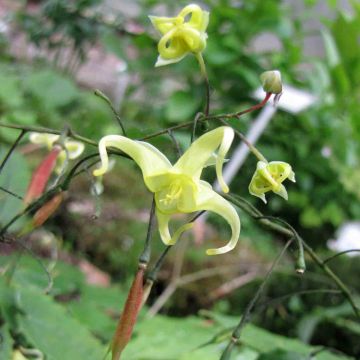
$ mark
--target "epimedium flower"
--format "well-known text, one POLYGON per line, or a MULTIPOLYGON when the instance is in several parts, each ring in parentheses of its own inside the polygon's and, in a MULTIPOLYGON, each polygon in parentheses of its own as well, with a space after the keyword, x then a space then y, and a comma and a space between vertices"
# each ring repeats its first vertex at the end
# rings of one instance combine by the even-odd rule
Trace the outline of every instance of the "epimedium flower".
POLYGON ((160 32, 162 36, 158 44, 159 56, 155 65, 157 67, 178 62, 184 58, 189 53, 199 54, 205 49, 207 37, 206 29, 209 21, 209 12, 202 10, 197 4, 190 4, 183 8, 176 17, 167 17, 149 16, 150 19, 155 28, 160 32))
POLYGON ((283 184, 282 184, 284 180, 288 179, 291 181, 295 182, 295 175, 292 169, 291 165, 285 162, 277 161, 268 162, 264 161, 259 161, 255 172, 249 185, 249 190, 250 194, 260 198, 266 203, 265 192, 272 191, 286 200, 288 199, 288 195, 286 189, 283 184))
POLYGON ((156 212, 160 236, 165 245, 173 245, 184 231, 192 227, 192 223, 183 225, 171 235, 169 229, 169 223, 172 216, 177 213, 190 213, 202 210, 212 211, 223 217, 230 225, 232 232, 231 240, 223 247, 216 249, 207 249, 207 255, 213 255, 225 253, 233 249, 237 243, 240 232, 240 222, 238 214, 230 203, 212 189, 211 185, 200 178, 203 168, 209 165, 209 161, 215 159, 215 165, 218 182, 225 193, 229 191, 222 175, 222 166, 226 155, 231 145, 234 135, 233 129, 225 126, 217 128, 203 135, 196 140, 173 166, 165 155, 149 143, 132 140, 120 135, 109 135, 102 138, 99 143, 99 152, 101 160, 101 167, 93 171, 94 176, 101 176, 108 171, 109 163, 107 147, 113 147, 119 149, 132 158, 141 169, 145 184, 149 190, 155 194, 156 212), (214 158, 213 153, 218 149, 218 154, 214 158))
MULTIPOLYGON (((84 149, 84 144, 78 141, 67 139, 66 138, 64 142, 65 149, 62 149, 59 153, 57 157, 57 163, 55 168, 55 172, 59 173, 61 170, 67 156, 66 151, 70 160, 76 159, 83 153, 84 149)), ((46 133, 38 133, 32 132, 34 133, 30 133, 30 142, 47 147, 49 151, 53 149, 60 137, 59 135, 46 133)))

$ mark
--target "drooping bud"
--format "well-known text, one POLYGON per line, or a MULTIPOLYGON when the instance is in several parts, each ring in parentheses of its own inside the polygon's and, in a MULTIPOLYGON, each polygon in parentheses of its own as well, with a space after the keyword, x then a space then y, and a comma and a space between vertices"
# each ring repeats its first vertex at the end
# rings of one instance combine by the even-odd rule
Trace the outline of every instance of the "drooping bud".
POLYGON ((28 188, 26 194, 24 198, 24 204, 28 205, 42 195, 52 172, 56 165, 56 161, 61 150, 60 146, 55 146, 36 169, 34 172, 28 188))
POLYGON ((266 93, 279 94, 282 92, 282 86, 281 75, 280 71, 276 70, 271 70, 273 71, 268 71, 264 72, 260 75, 260 79, 262 84, 263 89, 266 93))

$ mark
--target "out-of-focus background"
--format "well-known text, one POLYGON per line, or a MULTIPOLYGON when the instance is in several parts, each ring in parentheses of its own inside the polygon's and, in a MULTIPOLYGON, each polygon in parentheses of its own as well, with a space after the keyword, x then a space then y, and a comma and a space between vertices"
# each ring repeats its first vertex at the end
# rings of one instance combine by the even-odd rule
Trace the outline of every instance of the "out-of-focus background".
MULTIPOLYGON (((256 103, 254 93, 259 87, 259 73, 275 68, 281 71, 283 82, 301 92, 310 101, 298 110, 299 100, 296 96, 280 103, 276 113, 272 105, 230 123, 244 134, 258 130, 257 146, 269 160, 286 161, 294 167, 297 183, 288 185, 289 202, 270 194, 267 205, 249 195, 248 186, 257 161, 250 155, 232 179, 231 189, 269 215, 282 217, 296 229, 322 258, 350 249, 360 249, 360 6, 358 1, 270 0, 214 0, 197 3, 210 11, 207 46, 204 55, 211 86, 211 113, 237 112, 256 103), (258 124, 268 115, 261 131, 258 124)), ((204 85, 194 57, 188 56, 178 64, 155 69, 158 35, 148 19, 148 14, 172 16, 188 3, 183 1, 57 0, 29 1, 1 0, 0 5, 0 122, 62 129, 66 123, 77 133, 97 141, 104 135, 121 133, 108 105, 92 92, 98 88, 111 99, 123 120, 130 138, 138 138, 167 127, 191 120, 204 106, 204 85)), ((48 297, 42 293, 47 277, 36 259, 26 253, 19 257, 19 246, 1 244, 0 270, 12 285, 12 291, 1 281, 0 308, 0 359, 11 359, 19 350, 29 359, 37 358, 24 348, 37 349, 51 359, 100 359, 111 337, 144 243, 151 200, 138 169, 129 161, 118 157, 114 168, 104 179, 104 193, 98 198, 91 193, 92 182, 89 176, 79 176, 73 183, 65 202, 45 227, 23 239, 51 270, 55 284, 48 297), (11 277, 6 270, 17 262, 11 277), (93 215, 99 207, 102 211, 96 220, 93 215)), ((234 326, 258 287, 285 239, 269 232, 240 211, 242 230, 240 240, 235 250, 223 256, 207 257, 204 249, 222 244, 229 236, 227 225, 215 215, 199 222, 193 233, 183 238, 166 260, 127 352, 126 359, 218 359, 229 331, 234 326)), ((308 271, 301 277, 294 275, 295 246, 274 273, 234 355, 234 359, 339 359, 360 357, 360 325, 342 296, 314 290, 337 288, 308 258, 308 271)), ((0 186, 23 197, 33 170, 45 155, 47 150, 32 145, 26 136, 0 175, 0 186)), ((328 264, 355 294, 360 291, 360 251, 336 257, 328 264)), ((20 200, 0 190, 0 224, 4 224, 23 208, 20 200)), ((170 137, 165 134, 151 141, 174 162, 177 154, 170 137)), ((0 128, 0 160, 18 135, 18 130, 0 128)), ((173 133, 183 151, 188 147, 190 131, 182 130, 173 133)), ((155 231, 152 262, 164 246, 155 231)), ((216 179, 210 168, 205 177, 212 183, 216 179)), ((15 234, 23 224, 20 220, 11 230, 15 234)))

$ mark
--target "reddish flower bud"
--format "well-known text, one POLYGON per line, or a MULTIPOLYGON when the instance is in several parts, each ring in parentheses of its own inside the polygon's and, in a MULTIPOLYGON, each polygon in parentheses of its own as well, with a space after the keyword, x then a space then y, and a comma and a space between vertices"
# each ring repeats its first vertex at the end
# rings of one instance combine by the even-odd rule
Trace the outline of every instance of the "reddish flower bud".
POLYGON ((33 222, 34 228, 41 226, 57 209, 61 203, 64 197, 64 193, 60 192, 53 197, 37 210, 35 214, 34 213, 33 222))
POLYGON ((139 312, 141 308, 143 292, 143 288, 144 268, 140 267, 138 270, 130 290, 121 316, 117 326, 115 334, 113 338, 111 347, 112 353, 112 360, 119 360, 122 352, 130 340, 137 317, 139 312))
POLYGON ((55 167, 57 158, 61 150, 60 146, 55 146, 36 169, 34 172, 30 183, 25 196, 24 199, 25 204, 27 205, 42 195, 51 174, 55 167))

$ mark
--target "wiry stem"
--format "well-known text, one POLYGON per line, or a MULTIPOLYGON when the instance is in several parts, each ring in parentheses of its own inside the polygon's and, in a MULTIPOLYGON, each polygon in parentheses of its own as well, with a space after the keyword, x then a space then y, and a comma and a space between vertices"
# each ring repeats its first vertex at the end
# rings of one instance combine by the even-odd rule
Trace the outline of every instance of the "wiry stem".
POLYGON ((127 136, 126 131, 120 116, 118 112, 116 110, 114 106, 108 97, 102 92, 98 89, 97 88, 94 92, 95 95, 102 99, 108 104, 112 111, 118 124, 120 127, 124 136, 127 136))
MULTIPOLYGON (((233 129, 237 137, 239 137, 241 141, 243 141, 253 154, 254 155, 256 156, 259 161, 262 161, 267 163, 267 160, 257 148, 249 142, 249 140, 239 131, 235 129, 233 129)), ((223 119, 219 119, 220 122, 227 126, 231 126, 227 121, 223 119)))
POLYGON ((23 197, 20 196, 9 190, 4 188, 5 187, 0 186, 0 190, 7 193, 8 194, 20 200, 23 200, 23 197))
POLYGON ((282 250, 276 258, 254 296, 248 304, 243 314, 239 323, 232 333, 232 336, 220 359, 221 360, 229 360, 234 347, 240 339, 242 330, 250 319, 251 312, 256 304, 266 285, 269 279, 275 268, 285 253, 287 249, 290 245, 294 239, 289 239, 282 250))
MULTIPOLYGON (((312 259, 325 273, 337 286, 343 295, 347 300, 351 306, 353 310, 355 315, 360 319, 360 311, 355 302, 350 291, 340 278, 330 269, 303 239, 299 237, 303 245, 305 250, 312 259)), ((244 203, 240 201, 235 197, 231 195, 222 195, 234 204, 246 212, 251 216, 257 220, 263 225, 272 230, 289 237, 293 237, 294 233, 290 229, 276 223, 269 219, 262 217, 264 216, 260 211, 256 209, 256 216, 254 216, 254 213, 249 210, 248 206, 244 206, 244 203)))
POLYGON ((323 261, 324 265, 325 264, 331 261, 339 256, 349 253, 354 252, 360 252, 360 249, 350 249, 348 250, 342 251, 335 254, 324 260, 323 261))
POLYGON ((17 138, 8 151, 0 165, 0 173, 1 173, 8 160, 15 149, 24 135, 26 134, 26 130, 22 129, 21 130, 21 131, 17 138))

